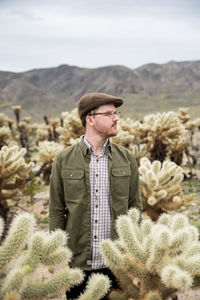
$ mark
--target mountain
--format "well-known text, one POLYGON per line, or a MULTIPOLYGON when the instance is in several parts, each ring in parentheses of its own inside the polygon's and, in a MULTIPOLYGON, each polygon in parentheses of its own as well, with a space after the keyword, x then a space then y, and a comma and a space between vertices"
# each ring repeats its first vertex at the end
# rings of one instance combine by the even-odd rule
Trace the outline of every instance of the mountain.
POLYGON ((171 61, 165 64, 147 64, 133 70, 123 66, 110 66, 93 69, 81 68, 75 66, 63 65, 54 68, 40 69, 36 69, 20 73, 8 72, 0 72, 0 111, 12 115, 12 105, 21 105, 24 114, 29 115, 37 119, 41 118, 45 114, 52 116, 59 116, 60 112, 74 108, 79 98, 86 93, 91 92, 104 92, 123 97, 127 100, 124 106, 124 112, 129 115, 131 111, 137 111, 140 116, 141 110, 145 113, 153 110, 172 109, 184 105, 191 106, 196 113, 195 107, 200 106, 200 61, 193 61, 179 62, 171 61))

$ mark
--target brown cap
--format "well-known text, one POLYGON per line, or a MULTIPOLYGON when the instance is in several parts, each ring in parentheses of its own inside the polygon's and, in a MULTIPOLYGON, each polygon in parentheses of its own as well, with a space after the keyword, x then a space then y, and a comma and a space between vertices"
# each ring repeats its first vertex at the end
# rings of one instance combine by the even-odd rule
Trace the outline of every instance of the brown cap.
POLYGON ((122 99, 108 94, 102 93, 89 93, 80 98, 80 99, 78 103, 78 110, 79 116, 81 120, 83 125, 85 125, 85 118, 88 112, 97 108, 102 105, 109 104, 114 104, 116 108, 117 107, 121 106, 123 104, 123 100, 122 99))

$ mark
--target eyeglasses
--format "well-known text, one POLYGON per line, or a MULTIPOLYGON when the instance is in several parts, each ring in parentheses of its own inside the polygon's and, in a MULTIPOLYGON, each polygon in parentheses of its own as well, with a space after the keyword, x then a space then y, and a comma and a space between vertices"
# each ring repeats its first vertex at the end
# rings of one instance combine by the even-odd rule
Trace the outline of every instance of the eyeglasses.
POLYGON ((96 113, 92 113, 88 115, 90 116, 99 115, 103 115, 111 118, 116 117, 120 117, 120 112, 116 111, 112 112, 114 111, 106 111, 108 112, 96 113))

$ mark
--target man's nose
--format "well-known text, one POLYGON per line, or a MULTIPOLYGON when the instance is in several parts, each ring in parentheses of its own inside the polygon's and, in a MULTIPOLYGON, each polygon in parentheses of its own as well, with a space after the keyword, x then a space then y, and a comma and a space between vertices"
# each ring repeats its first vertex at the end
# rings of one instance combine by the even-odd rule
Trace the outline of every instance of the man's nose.
POLYGON ((118 121, 119 121, 120 117, 119 119, 119 115, 115 114, 114 117, 115 120, 118 121))

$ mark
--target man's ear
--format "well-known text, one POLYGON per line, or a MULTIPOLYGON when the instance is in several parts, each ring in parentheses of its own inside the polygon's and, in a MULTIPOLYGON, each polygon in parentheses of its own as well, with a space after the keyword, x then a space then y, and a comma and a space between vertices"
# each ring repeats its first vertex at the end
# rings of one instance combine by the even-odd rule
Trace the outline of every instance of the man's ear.
POLYGON ((86 122, 89 126, 93 126, 94 122, 93 121, 93 117, 88 115, 87 117, 86 115, 86 122))

